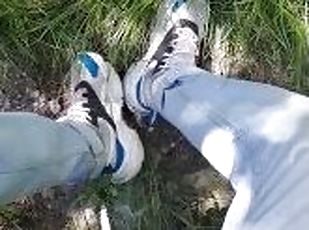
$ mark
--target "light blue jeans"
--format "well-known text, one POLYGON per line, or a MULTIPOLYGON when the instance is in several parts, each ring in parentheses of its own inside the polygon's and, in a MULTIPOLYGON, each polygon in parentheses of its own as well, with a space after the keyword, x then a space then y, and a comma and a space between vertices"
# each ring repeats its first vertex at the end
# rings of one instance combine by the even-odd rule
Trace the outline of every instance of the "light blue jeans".
POLYGON ((153 98, 148 102, 156 112, 180 130, 187 138, 216 169, 232 182, 236 195, 226 217, 223 229, 228 230, 234 229, 261 230, 308 229, 309 223, 309 172, 309 101, 307 97, 278 88, 263 84, 225 78, 220 76, 214 76, 208 72, 194 67, 186 67, 182 65, 171 69, 161 78, 170 79, 169 85, 158 87, 153 93, 153 98))
POLYGON ((24 195, 35 192, 38 189, 63 184, 78 184, 90 178, 96 177, 100 173, 104 166, 104 145, 97 134, 94 128, 85 124, 73 124, 69 122, 56 122, 44 117, 29 113, 0 113, 0 125, 1 129, 0 136, 0 204, 4 204, 24 195))

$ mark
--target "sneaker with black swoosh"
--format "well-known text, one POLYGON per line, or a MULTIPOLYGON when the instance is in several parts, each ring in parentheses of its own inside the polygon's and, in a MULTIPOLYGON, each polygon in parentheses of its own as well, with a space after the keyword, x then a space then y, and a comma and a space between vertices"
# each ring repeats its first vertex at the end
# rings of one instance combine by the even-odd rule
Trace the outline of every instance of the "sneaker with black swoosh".
POLYGON ((68 110, 66 116, 60 118, 60 121, 69 121, 75 128, 80 129, 80 132, 87 136, 83 129, 85 124, 94 128, 104 145, 105 150, 98 161, 104 161, 103 173, 112 174, 112 180, 116 183, 124 183, 131 179, 140 171, 144 157, 144 150, 142 144, 136 131, 128 127, 122 116, 123 96, 123 91, 121 82, 118 75, 109 63, 105 62, 101 56, 95 53, 79 53, 71 71, 71 98, 72 104, 68 110))
POLYGON ((129 109, 139 117, 155 117, 155 111, 153 111, 151 101, 157 89, 177 87, 178 83, 176 80, 177 70, 181 71, 184 66, 196 66, 196 58, 199 54, 199 44, 205 33, 208 14, 208 3, 204 0, 165 0, 159 9, 150 38, 150 46, 144 57, 138 62, 132 65, 125 76, 124 83, 125 99, 129 109), (167 76, 163 74, 170 69, 176 70, 167 76))

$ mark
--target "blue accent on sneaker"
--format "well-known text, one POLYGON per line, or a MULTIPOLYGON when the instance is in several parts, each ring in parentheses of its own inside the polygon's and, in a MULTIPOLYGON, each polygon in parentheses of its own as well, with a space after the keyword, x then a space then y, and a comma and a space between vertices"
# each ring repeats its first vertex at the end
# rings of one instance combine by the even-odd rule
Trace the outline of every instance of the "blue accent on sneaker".
POLYGON ((125 151, 122 145, 118 139, 116 141, 116 162, 114 166, 110 165, 106 166, 103 170, 103 173, 106 174, 111 174, 115 173, 119 170, 123 163, 124 159, 125 151))
POLYGON ((78 58, 87 69, 90 73, 93 78, 97 78, 98 77, 99 67, 99 66, 91 56, 86 53, 80 53, 82 54, 78 54, 78 58))
POLYGON ((142 85, 142 78, 140 78, 137 84, 136 90, 138 91, 136 91, 137 99, 138 103, 146 110, 150 112, 152 111, 152 109, 144 104, 142 101, 141 97, 142 85))
POLYGON ((173 6, 172 11, 175 12, 180 8, 182 4, 186 3, 187 0, 176 0, 173 6))
POLYGON ((178 79, 176 80, 172 83, 172 84, 165 88, 164 87, 162 98, 161 105, 161 109, 164 109, 166 98, 166 91, 174 89, 182 85, 182 81, 178 79))
POLYGON ((157 116, 157 112, 156 112, 152 109, 144 104, 141 99, 141 96, 142 78, 138 81, 136 89, 138 91, 136 92, 137 98, 138 103, 146 110, 148 111, 143 114, 142 113, 142 117, 144 117, 144 121, 150 126, 152 126, 153 125, 155 121, 157 116))
POLYGON ((152 127, 157 119, 158 115, 158 113, 153 110, 152 110, 146 115, 148 116, 143 116, 143 120, 147 126, 152 127))

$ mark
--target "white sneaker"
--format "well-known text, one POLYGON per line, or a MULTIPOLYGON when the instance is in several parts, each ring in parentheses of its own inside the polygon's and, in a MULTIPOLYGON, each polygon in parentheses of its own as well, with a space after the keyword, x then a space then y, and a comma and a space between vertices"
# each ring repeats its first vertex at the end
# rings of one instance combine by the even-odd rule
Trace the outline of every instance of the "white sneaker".
POLYGON ((72 106, 70 107, 66 116, 60 119, 60 121, 68 121, 88 139, 95 155, 100 151, 98 145, 95 141, 96 137, 91 136, 91 132, 88 131, 90 126, 95 129, 104 146, 104 152, 98 161, 106 166, 102 173, 112 174, 113 182, 118 183, 122 183, 126 182, 135 176, 140 171, 144 157, 144 149, 136 131, 129 128, 123 119, 121 111, 123 104, 123 96, 122 85, 119 77, 110 64, 104 61, 102 57, 95 53, 82 53, 78 55, 77 60, 71 70, 71 78, 72 106))
POLYGON ((131 66, 126 75, 124 81, 125 98, 129 109, 139 116, 151 116, 155 113, 151 108, 151 99, 158 86, 165 88, 172 87, 178 84, 173 78, 175 74, 168 79, 162 78, 164 72, 172 67, 176 67, 180 68, 184 66, 195 66, 195 62, 196 58, 199 54, 199 42, 205 33, 205 26, 208 16, 208 3, 204 0, 165 0, 159 10, 156 20, 155 25, 150 38, 150 46, 147 53, 142 60, 131 66))

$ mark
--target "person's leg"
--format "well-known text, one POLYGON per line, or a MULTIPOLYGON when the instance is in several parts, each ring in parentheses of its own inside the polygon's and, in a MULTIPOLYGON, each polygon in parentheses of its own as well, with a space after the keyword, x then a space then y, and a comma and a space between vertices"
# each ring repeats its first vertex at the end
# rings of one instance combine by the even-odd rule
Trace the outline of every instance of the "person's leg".
POLYGON ((66 115, 55 121, 30 113, 0 113, 0 204, 4 204, 24 195, 28 194, 40 188, 64 184, 79 184, 88 179, 96 177, 102 173, 111 174, 114 182, 121 183, 128 181, 136 175, 141 167, 144 154, 142 145, 136 132, 128 127, 122 117, 121 110, 123 103, 122 85, 118 76, 110 65, 103 60, 97 53, 81 53, 77 58, 71 70, 71 104, 66 115))
POLYGON ((289 221, 302 228, 309 224, 304 215, 300 215, 296 218, 297 213, 308 213, 309 209, 308 201, 301 201, 309 189, 308 172, 309 154, 307 141, 309 133, 304 127, 309 123, 309 98, 278 88, 256 83, 227 79, 220 76, 214 76, 208 72, 197 68, 195 64, 195 54, 198 49, 197 43, 201 21, 194 17, 199 11, 207 11, 201 7, 194 7, 199 1, 180 1, 166 0, 170 7, 164 7, 166 17, 164 22, 169 21, 171 26, 157 25, 157 35, 163 37, 160 44, 156 38, 149 51, 143 60, 131 68, 125 79, 126 100, 131 110, 140 115, 154 116, 158 113, 180 130, 211 164, 220 172, 231 181, 236 191, 236 195, 226 217, 223 229, 292 229, 286 227, 289 221), (295 204, 292 209, 288 207, 291 203, 295 204), (282 215, 281 220, 276 214, 282 215))
MULTIPOLYGON (((183 75, 181 73, 174 79, 178 84, 170 83, 175 87, 158 87, 152 96, 152 100, 147 102, 150 107, 182 132, 187 138, 216 169, 232 182, 236 195, 226 218, 224 229, 290 229, 286 223, 293 223, 298 226, 306 226, 309 222, 305 216, 309 211, 309 201, 303 198, 309 190, 309 146, 308 142, 309 136, 309 98, 276 87, 244 81, 240 81, 214 76, 203 70, 191 68, 192 73, 183 75), (277 218, 280 213, 281 219, 277 218)), ((165 74, 172 75, 168 70, 165 74)))
POLYGON ((29 194, 40 188, 47 186, 52 186, 67 183, 78 184, 96 176, 101 172, 107 161, 107 149, 94 128, 85 124, 83 133, 71 124, 61 122, 57 123, 47 118, 28 113, 0 113, 0 147, 1 151, 0 156, 0 204, 4 204, 24 195, 29 194))

